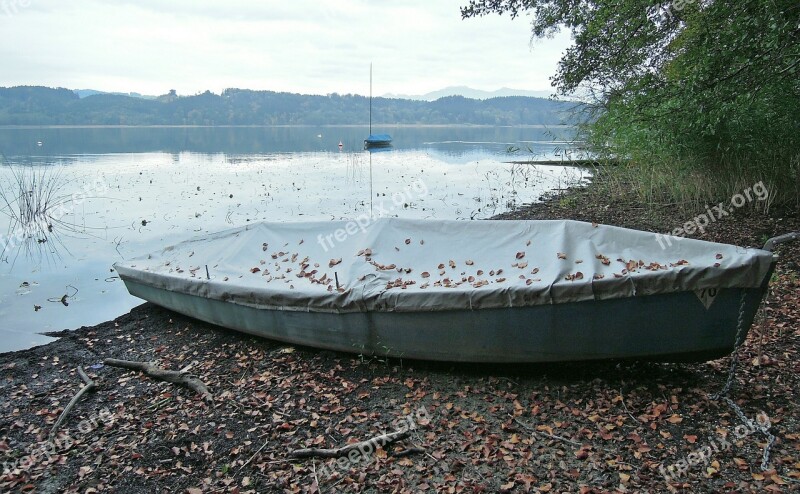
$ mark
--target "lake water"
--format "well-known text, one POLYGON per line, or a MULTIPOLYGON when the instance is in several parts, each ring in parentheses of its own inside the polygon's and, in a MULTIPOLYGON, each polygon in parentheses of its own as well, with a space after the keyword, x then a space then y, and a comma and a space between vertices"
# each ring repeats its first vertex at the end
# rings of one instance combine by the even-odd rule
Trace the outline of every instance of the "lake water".
POLYGON ((394 147, 380 152, 363 151, 362 143, 369 130, 361 127, 272 127, 268 128, 90 128, 0 129, 0 189, 5 200, 0 200, 0 231, 5 248, 0 260, 0 351, 18 350, 50 341, 39 333, 96 324, 120 316, 143 301, 129 295, 111 267, 118 260, 139 256, 191 237, 259 221, 293 221, 356 218, 363 215, 470 220, 487 218, 522 204, 537 201, 544 192, 584 182, 589 174, 577 168, 512 164, 511 160, 558 159, 572 136, 569 128, 402 127, 374 129, 393 134, 394 147), (19 212, 47 203, 50 215, 37 231, 19 212))

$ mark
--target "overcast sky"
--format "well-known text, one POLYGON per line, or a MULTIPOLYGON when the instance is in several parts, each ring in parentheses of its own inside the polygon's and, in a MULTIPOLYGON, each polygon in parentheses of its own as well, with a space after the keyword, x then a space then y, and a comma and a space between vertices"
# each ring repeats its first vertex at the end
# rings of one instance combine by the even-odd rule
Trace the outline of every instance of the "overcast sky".
POLYGON ((507 15, 461 20, 459 8, 467 0, 328 0, 234 1, 179 0, 0 0, 0 86, 41 85, 158 95, 175 88, 182 95, 209 90, 217 93, 229 87, 321 94, 369 93, 369 62, 374 63, 374 94, 420 94, 450 86, 462 85, 489 91, 505 87, 528 90, 550 90, 549 79, 570 39, 566 34, 531 44, 529 19, 523 16, 512 21, 507 15))

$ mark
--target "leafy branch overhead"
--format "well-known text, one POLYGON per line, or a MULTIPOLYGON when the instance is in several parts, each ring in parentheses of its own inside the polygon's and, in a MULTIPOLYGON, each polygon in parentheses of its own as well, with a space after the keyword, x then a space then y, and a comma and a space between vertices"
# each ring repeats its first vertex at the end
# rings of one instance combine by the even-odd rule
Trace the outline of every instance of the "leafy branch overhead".
POLYGON ((564 52, 552 81, 561 94, 573 94, 593 100, 585 133, 597 150, 632 160, 642 166, 684 166, 696 170, 728 170, 730 177, 753 179, 766 176, 781 186, 776 193, 783 199, 797 200, 800 153, 800 117, 796 110, 800 105, 800 5, 794 0, 721 2, 708 0, 681 0, 662 2, 647 0, 599 0, 583 1, 551 0, 473 0, 460 10, 464 18, 506 13, 513 17, 529 16, 534 38, 548 37, 563 29, 570 30, 574 43, 564 52))

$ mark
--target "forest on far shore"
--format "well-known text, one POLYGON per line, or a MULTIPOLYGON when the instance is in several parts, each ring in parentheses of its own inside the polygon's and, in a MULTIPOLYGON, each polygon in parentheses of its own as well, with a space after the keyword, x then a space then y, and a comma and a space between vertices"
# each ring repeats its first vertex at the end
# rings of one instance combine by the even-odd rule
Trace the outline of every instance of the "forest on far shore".
MULTIPOLYGON (((113 94, 96 94, 81 99, 72 89, 20 86, 0 89, 0 125, 280 125, 360 125, 369 123, 369 97, 348 94, 308 95, 280 92, 227 89, 218 95, 208 91, 194 96, 178 96, 174 90, 153 100, 113 94)), ((373 98, 372 123, 387 125, 397 124, 552 125, 577 123, 572 111, 576 104, 532 97, 514 96, 477 100, 454 95, 431 102, 389 98, 373 98)))

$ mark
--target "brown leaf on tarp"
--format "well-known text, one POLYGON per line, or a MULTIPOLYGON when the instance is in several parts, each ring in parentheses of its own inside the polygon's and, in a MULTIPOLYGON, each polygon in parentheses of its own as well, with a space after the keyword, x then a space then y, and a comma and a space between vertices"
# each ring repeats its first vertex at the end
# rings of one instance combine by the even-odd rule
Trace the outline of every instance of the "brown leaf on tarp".
POLYGON ((516 253, 516 259, 519 260, 524 258, 525 256, 525 252, 523 251, 516 253))
POLYGON ((559 252, 557 254, 558 259, 565 260, 567 259, 567 257, 565 253, 559 252))
POLYGON ((342 258, 338 258, 340 259, 331 259, 329 262, 329 267, 332 267, 337 265, 341 263, 342 262, 342 258))

